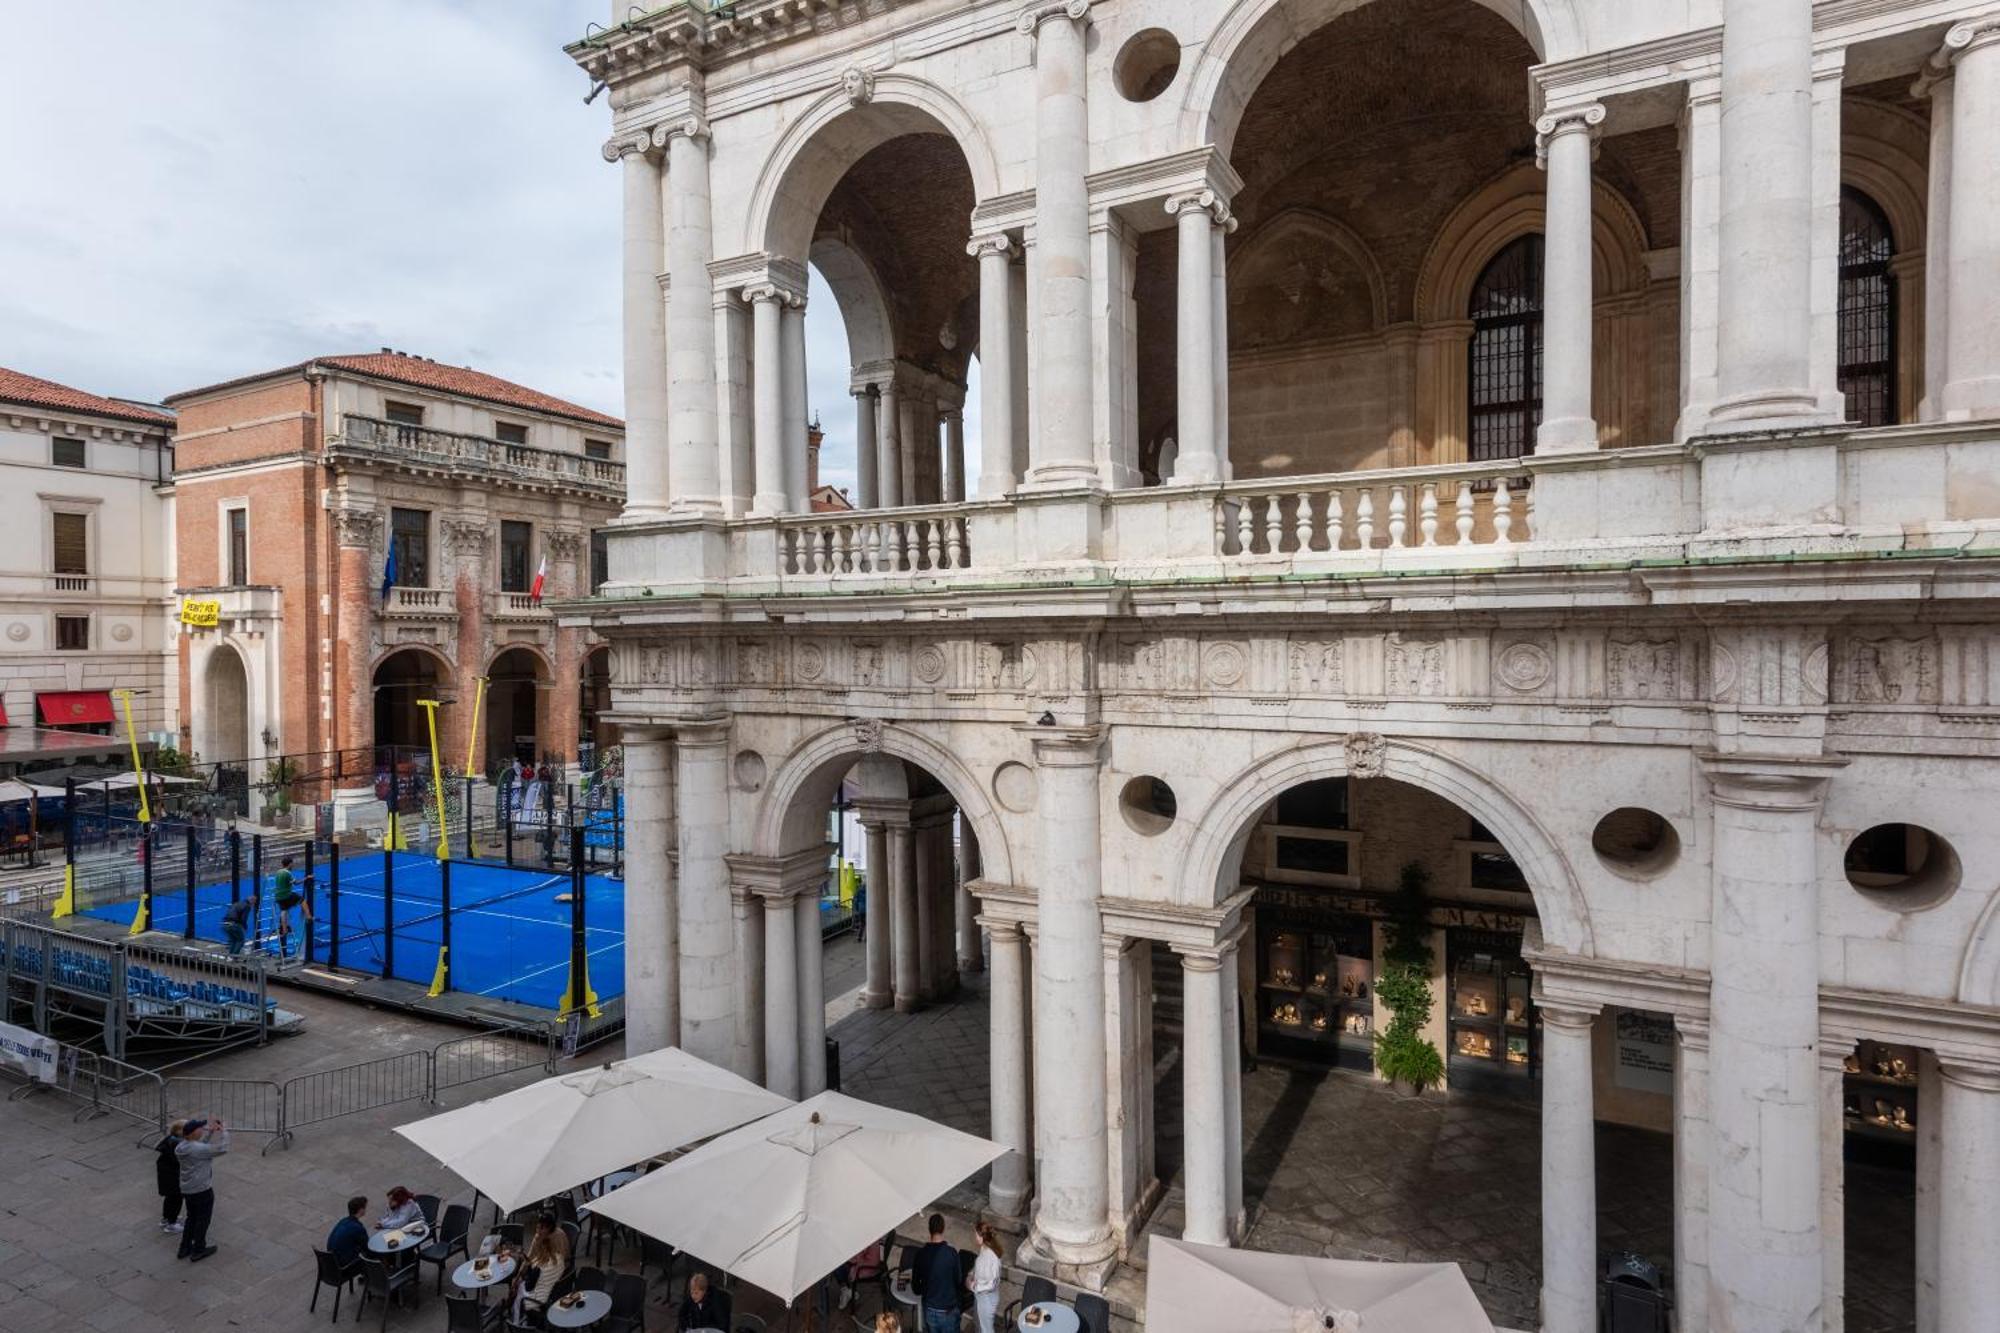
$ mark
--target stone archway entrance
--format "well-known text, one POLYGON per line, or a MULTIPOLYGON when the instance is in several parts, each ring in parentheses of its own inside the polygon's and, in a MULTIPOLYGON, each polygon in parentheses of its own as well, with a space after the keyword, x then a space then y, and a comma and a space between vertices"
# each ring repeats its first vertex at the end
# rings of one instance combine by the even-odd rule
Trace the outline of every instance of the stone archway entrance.
POLYGON ((542 708, 541 691, 548 685, 548 670, 540 657, 524 648, 510 648, 495 657, 488 669, 486 761, 489 772, 508 761, 539 762, 542 756, 541 733, 542 708))
POLYGON ((438 699, 450 683, 450 670, 435 654, 420 648, 405 648, 391 654, 378 665, 373 674, 374 712, 374 743, 378 749, 388 747, 398 751, 422 751, 428 758, 429 728, 425 712, 417 703, 422 699, 438 699))

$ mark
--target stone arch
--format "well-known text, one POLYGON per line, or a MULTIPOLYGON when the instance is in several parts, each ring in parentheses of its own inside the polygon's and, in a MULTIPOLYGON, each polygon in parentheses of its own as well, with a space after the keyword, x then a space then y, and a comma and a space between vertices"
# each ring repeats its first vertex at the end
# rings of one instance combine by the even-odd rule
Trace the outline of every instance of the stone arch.
POLYGON ((255 707, 259 690, 250 668, 251 656, 225 637, 210 647, 202 664, 200 707, 195 711, 201 727, 194 747, 204 761, 212 763, 243 763, 262 751, 251 720, 262 711, 255 707))
POLYGON ((1294 206, 1279 210, 1242 240, 1229 257, 1231 298, 1239 291, 1238 275, 1252 273, 1260 263, 1288 245, 1317 245, 1332 251, 1356 272, 1366 284, 1369 309, 1369 330, 1380 330, 1390 322, 1388 290, 1378 263, 1365 241, 1346 225, 1314 209, 1294 206))
POLYGON ((370 665, 369 672, 371 680, 389 660, 403 653, 410 653, 429 659, 436 665, 440 681, 449 681, 455 678, 455 669, 451 661, 437 648, 431 645, 414 643, 399 643, 391 646, 380 653, 370 665))
MULTIPOLYGON (((1235 0, 1219 21, 1197 58, 1180 115, 1181 147, 1192 149, 1212 144, 1225 159, 1230 156, 1241 117, 1257 87, 1281 58, 1309 34, 1370 0, 1235 0)), ((1564 59, 1583 51, 1582 31, 1570 0, 1472 0, 1510 22, 1544 62, 1564 59)))
POLYGON ((1960 1003, 2000 1008, 2000 891, 1995 891, 1976 921, 1960 967, 1956 998, 1960 1003))
MULTIPOLYGON (((1526 163, 1507 169, 1460 203, 1449 215, 1432 242, 1419 269, 1415 293, 1415 316, 1421 324, 1465 320, 1472 291, 1487 263, 1509 242, 1545 229, 1545 193, 1540 169, 1526 163)), ((1642 290, 1647 282, 1645 230, 1634 207, 1609 185, 1598 178, 1593 181, 1592 236, 1593 295, 1595 300, 1642 290)))
POLYGON ((508 654, 519 650, 535 661, 540 677, 553 678, 555 671, 554 665, 548 653, 538 645, 526 642, 515 642, 498 645, 483 669, 490 675, 495 665, 508 654))
POLYGON ((1928 126, 1909 112, 1864 99, 1848 98, 1842 104, 1841 182, 1860 190, 1880 207, 1889 223, 1897 256, 1925 248, 1928 180, 1928 161, 1913 154, 1915 144, 1928 148, 1928 126))
POLYGON ((873 362, 889 363, 895 356, 893 324, 882 282, 870 262, 855 248, 838 236, 822 235, 812 240, 809 258, 831 289, 845 326, 851 366, 857 368, 873 362))
MULTIPOLYGON (((1587 904, 1571 867, 1546 829, 1493 779, 1453 757, 1410 739, 1379 738, 1381 775, 1440 795, 1466 810, 1499 839, 1525 875, 1535 901, 1546 941, 1583 957, 1594 954, 1594 940, 1587 904)), ((1258 813, 1283 791, 1305 782, 1348 775, 1353 768, 1350 745, 1375 760, 1375 744, 1354 736, 1313 740, 1260 759, 1222 784, 1220 796, 1191 830, 1182 857, 1181 902, 1206 908, 1227 895, 1221 885, 1226 874, 1233 880, 1258 813)))
POLYGON ((893 138, 912 133, 942 133, 955 140, 965 160, 979 200, 1000 194, 1000 173, 983 128, 952 95, 927 80, 909 74, 881 73, 869 76, 869 97, 856 104, 845 88, 832 89, 812 104, 783 132, 762 169, 751 198, 747 236, 749 245, 773 256, 805 257, 809 252, 816 222, 829 195, 846 171, 868 151, 893 138))
POLYGON ((811 736, 795 747, 770 777, 757 812, 754 836, 754 853, 775 858, 824 842, 824 814, 842 777, 860 759, 878 753, 915 764, 935 777, 956 802, 978 838, 984 879, 1012 884, 1014 869, 1005 829, 983 783, 950 749, 908 725, 869 721, 830 728, 811 736))

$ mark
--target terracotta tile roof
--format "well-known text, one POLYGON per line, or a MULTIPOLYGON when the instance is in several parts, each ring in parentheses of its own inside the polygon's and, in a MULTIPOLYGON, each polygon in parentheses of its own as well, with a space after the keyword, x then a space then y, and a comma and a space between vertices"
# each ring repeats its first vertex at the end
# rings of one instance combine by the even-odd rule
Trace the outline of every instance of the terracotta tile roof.
POLYGON ((851 512, 854 508, 844 492, 829 484, 821 486, 811 494, 810 501, 812 512, 851 512))
POLYGON ((0 404, 15 404, 59 411, 76 412, 171 428, 176 420, 169 414, 93 394, 0 366, 0 404))
POLYGON ((384 352, 325 356, 291 366, 171 394, 169 404, 217 390, 228 389, 277 377, 306 373, 318 367, 345 371, 424 389, 478 399, 499 405, 564 417, 623 432, 622 420, 469 367, 458 367, 399 352, 384 352))

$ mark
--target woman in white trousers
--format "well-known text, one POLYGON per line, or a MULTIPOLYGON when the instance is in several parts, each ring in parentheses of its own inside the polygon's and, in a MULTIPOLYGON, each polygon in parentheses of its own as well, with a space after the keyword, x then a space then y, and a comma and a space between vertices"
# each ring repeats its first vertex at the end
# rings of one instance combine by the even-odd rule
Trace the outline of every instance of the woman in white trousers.
POLYGON ((980 1333, 996 1333, 995 1322, 998 1310, 1002 1269, 1001 1245, 998 1235, 990 1223, 982 1220, 975 1229, 979 1245, 979 1252, 969 1279, 969 1286, 975 1298, 975 1310, 980 1333))

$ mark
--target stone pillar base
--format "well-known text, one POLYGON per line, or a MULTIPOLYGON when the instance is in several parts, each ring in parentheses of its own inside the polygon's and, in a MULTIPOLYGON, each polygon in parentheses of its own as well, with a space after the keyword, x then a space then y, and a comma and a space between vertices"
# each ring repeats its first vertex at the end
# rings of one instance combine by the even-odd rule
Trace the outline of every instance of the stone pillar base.
POLYGON ((893 996, 886 992, 869 991, 864 988, 860 996, 860 1002, 863 1008, 870 1009, 887 1009, 893 1004, 893 996))
POLYGON ((1108 1232, 1101 1242, 1094 1242, 1088 1249, 1078 1254, 1076 1247, 1061 1245, 1062 1250, 1073 1257, 1059 1257, 1055 1251, 1059 1244, 1042 1234, 1038 1227, 1032 1227, 1016 1251, 1015 1262, 1022 1269, 1074 1287, 1095 1292, 1103 1292, 1117 1263, 1114 1241, 1108 1232), (1091 1252, 1101 1248, 1104 1253, 1097 1255, 1091 1252))
POLYGON ((895 996, 893 1008, 900 1013, 915 1013, 924 1007, 924 1001, 920 996, 908 995, 895 996))

